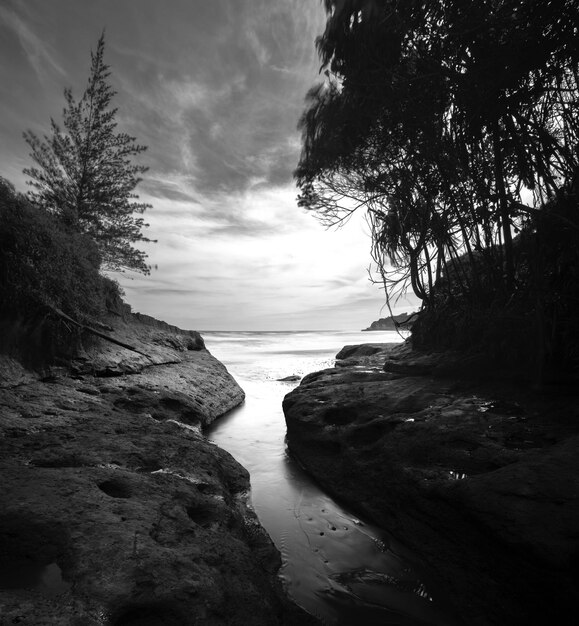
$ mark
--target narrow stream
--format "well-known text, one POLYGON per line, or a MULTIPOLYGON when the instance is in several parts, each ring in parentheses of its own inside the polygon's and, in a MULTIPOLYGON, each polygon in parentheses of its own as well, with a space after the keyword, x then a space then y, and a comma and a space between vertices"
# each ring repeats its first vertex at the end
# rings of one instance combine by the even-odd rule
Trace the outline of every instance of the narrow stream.
POLYGON ((450 626, 454 623, 447 613, 436 583, 420 565, 418 559, 384 531, 358 518, 322 491, 288 455, 285 443, 285 422, 281 405, 283 396, 299 383, 278 381, 286 376, 302 376, 309 372, 332 366, 336 352, 345 344, 398 341, 397 333, 327 333, 203 333, 208 349, 227 366, 246 393, 245 403, 219 421, 208 433, 210 439, 233 455, 250 472, 253 506, 261 522, 282 554, 281 575, 289 595, 302 607, 328 625, 341 626, 357 625, 450 626))

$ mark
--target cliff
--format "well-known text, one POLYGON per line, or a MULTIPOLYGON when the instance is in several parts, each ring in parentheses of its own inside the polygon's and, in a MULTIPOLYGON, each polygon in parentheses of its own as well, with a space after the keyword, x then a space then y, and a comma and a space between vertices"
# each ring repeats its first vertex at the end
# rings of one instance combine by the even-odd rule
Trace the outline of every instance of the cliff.
POLYGON ((572 624, 579 596, 577 581, 579 553, 579 418, 576 388, 560 386, 537 391, 513 381, 506 382, 459 353, 418 353, 406 343, 347 347, 334 368, 310 374, 284 400, 290 453, 329 491, 388 530, 422 556, 449 593, 460 623, 482 626, 539 623, 572 624))
MULTIPOLYGON (((6 354, 0 355, 0 611, 2 624, 113 626, 133 624, 206 625, 253 624, 258 625, 310 623, 310 618, 286 600, 277 576, 281 558, 248 504, 249 475, 232 457, 203 437, 202 428, 243 401, 245 395, 225 367, 208 352, 199 333, 181 330, 148 317, 126 312, 110 316, 99 327, 100 337, 84 331, 68 358, 34 372, 6 354)), ((27 324, 12 321, 3 325, 21 331, 27 324)))

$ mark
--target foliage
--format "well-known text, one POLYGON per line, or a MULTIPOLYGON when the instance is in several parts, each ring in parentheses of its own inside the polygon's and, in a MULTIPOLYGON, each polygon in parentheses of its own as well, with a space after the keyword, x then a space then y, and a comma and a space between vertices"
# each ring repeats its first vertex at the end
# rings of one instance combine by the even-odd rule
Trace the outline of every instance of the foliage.
POLYGON ((23 170, 32 179, 29 184, 35 189, 29 193, 29 200, 60 218, 67 228, 90 236, 97 245, 103 266, 112 270, 130 269, 149 274, 149 267, 145 264, 146 254, 132 246, 136 243, 150 241, 140 232, 145 225, 143 218, 133 216, 142 213, 151 205, 132 201, 138 197, 133 192, 140 181, 139 175, 148 170, 144 166, 132 164, 131 159, 147 149, 135 143, 135 138, 123 133, 116 133, 116 108, 110 108, 115 92, 107 81, 110 75, 109 66, 104 63, 104 33, 98 41, 96 52, 91 54, 91 71, 87 87, 80 100, 76 102, 70 89, 65 90, 66 107, 63 112, 63 131, 55 121, 51 120, 51 135, 41 139, 29 131, 23 135, 32 150, 31 155, 37 166, 23 170))
POLYGON ((544 355, 551 349, 546 335, 556 326, 549 303, 560 297, 546 291, 565 288, 561 282, 547 284, 538 276, 558 248, 553 233, 565 229, 575 234, 579 225, 575 192, 579 167, 579 49, 576 45, 579 15, 573 0, 554 3, 549 0, 474 0, 466 4, 457 0, 398 2, 394 0, 324 0, 328 16, 325 31, 316 41, 327 80, 310 91, 302 119, 303 149, 296 176, 300 190, 299 203, 328 223, 339 223, 360 208, 366 210, 373 236, 372 254, 391 297, 412 288, 432 320, 452 317, 452 310, 468 321, 495 311, 489 326, 507 324, 498 310, 527 320, 524 305, 540 308, 542 345, 538 352, 544 355), (533 241, 551 232, 532 248, 545 262, 531 262, 516 234, 533 241), (574 208, 565 214, 553 208, 561 201, 574 208), (523 294, 533 291, 533 303, 523 294))
POLYGON ((59 219, 46 211, 33 205, 23 196, 18 194, 8 182, 0 178, 0 317, 33 316, 51 307, 61 311, 79 321, 86 321, 103 313, 104 296, 109 290, 119 290, 112 281, 99 275, 100 256, 96 244, 86 235, 79 233, 68 233, 63 230, 59 219))
POLYGON ((448 348, 482 353, 493 366, 501 364, 517 367, 521 372, 538 381, 554 376, 559 380, 576 375, 579 363, 579 224, 576 219, 579 212, 579 199, 576 193, 563 193, 546 205, 530 227, 525 228, 514 240, 514 249, 517 260, 516 289, 507 302, 497 298, 494 284, 482 261, 471 270, 478 273, 480 288, 476 307, 471 296, 463 294, 454 271, 444 276, 433 306, 425 307, 412 328, 413 345, 418 348, 433 349, 448 348))

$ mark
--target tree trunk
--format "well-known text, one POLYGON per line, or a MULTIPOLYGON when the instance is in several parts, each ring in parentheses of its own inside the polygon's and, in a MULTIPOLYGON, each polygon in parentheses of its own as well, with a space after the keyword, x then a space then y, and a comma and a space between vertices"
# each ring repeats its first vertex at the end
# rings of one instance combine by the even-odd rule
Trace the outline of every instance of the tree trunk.
POLYGON ((514 266, 513 247, 508 203, 505 186, 504 173, 500 143, 498 120, 495 120, 493 126, 493 141, 495 185, 499 201, 499 212, 504 243, 505 275, 505 281, 508 295, 512 294, 514 284, 514 266))

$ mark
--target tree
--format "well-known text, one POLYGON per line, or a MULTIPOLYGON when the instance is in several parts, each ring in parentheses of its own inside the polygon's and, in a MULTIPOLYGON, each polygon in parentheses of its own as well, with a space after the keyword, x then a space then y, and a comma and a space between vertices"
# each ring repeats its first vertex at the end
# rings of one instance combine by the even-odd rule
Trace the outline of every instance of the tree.
POLYGON ((579 241, 579 50, 577 43, 579 16, 575 0, 472 0, 466 3, 459 0, 324 0, 327 16, 326 28, 316 42, 326 80, 310 90, 301 120, 302 152, 295 174, 300 192, 298 203, 328 224, 339 224, 357 210, 365 211, 372 230, 372 254, 389 299, 411 288, 422 302, 422 312, 412 329, 414 345, 488 350, 495 346, 497 358, 535 365, 539 381, 544 364, 562 364, 579 369, 579 321, 575 282, 579 241))
POLYGON ((576 40, 579 16, 573 0, 553 4, 550 0, 474 0, 468 4, 455 0, 400 2, 393 0, 324 0, 328 16, 325 31, 316 42, 327 78, 326 83, 311 90, 302 120, 303 150, 296 176, 301 192, 299 204, 317 213, 325 222, 341 221, 360 206, 367 211, 373 231, 373 256, 384 275, 395 265, 394 283, 408 283, 427 306, 433 306, 436 290, 457 288, 465 298, 481 298, 479 264, 486 264, 493 288, 507 302, 517 289, 517 262, 512 234, 524 227, 532 228, 539 208, 570 186, 579 168, 579 125, 576 113, 579 100, 579 56, 576 40), (535 201, 525 202, 524 188, 531 192, 535 201), (454 282, 439 280, 451 270, 454 282))
POLYGON ((96 243, 101 256, 101 267, 112 270, 130 269, 147 274, 151 271, 145 262, 146 254, 132 245, 138 242, 150 242, 140 231, 147 225, 139 215, 152 205, 133 201, 139 198, 134 191, 147 167, 132 163, 132 158, 145 151, 146 147, 135 143, 135 138, 123 133, 116 132, 116 108, 111 108, 111 102, 116 93, 107 81, 111 73, 104 61, 105 38, 103 33, 98 41, 96 52, 91 52, 91 69, 88 84, 80 100, 76 102, 70 89, 65 89, 66 106, 63 112, 63 129, 51 118, 51 135, 40 138, 30 131, 24 132, 24 138, 31 148, 31 156, 38 167, 26 168, 23 172, 32 179, 29 183, 34 189, 27 195, 33 203, 60 217, 65 226, 72 231, 89 235, 96 243))

